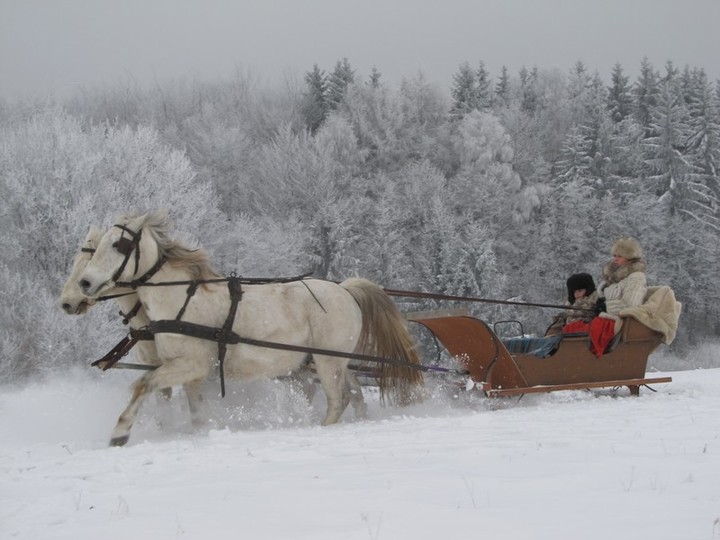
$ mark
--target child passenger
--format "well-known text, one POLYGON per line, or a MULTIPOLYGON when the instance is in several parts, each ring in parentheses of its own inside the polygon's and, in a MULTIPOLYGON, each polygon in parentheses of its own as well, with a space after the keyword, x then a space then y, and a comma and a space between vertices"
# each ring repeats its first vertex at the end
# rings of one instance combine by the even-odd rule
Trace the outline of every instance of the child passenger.
POLYGON ((565 304, 570 307, 555 317, 546 335, 552 335, 560 333, 569 333, 587 330, 580 323, 587 324, 596 316, 595 310, 598 299, 598 293, 592 276, 586 273, 578 273, 570 276, 566 281, 568 296, 565 304))

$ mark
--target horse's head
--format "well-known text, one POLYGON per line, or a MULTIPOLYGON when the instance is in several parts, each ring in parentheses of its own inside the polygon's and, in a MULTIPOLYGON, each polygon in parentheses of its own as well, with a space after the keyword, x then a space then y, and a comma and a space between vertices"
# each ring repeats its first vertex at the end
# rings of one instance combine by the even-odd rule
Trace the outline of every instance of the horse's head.
POLYGON ((84 314, 96 301, 89 298, 84 295, 78 283, 80 276, 92 258, 104 231, 95 226, 91 226, 79 253, 75 257, 70 275, 63 287, 60 299, 60 306, 67 314, 84 314))
POLYGON ((115 288, 117 282, 130 282, 144 274, 157 260, 158 249, 152 234, 144 234, 149 214, 138 217, 123 216, 116 221, 101 238, 93 256, 79 276, 77 282, 83 294, 91 298, 96 298, 115 288))

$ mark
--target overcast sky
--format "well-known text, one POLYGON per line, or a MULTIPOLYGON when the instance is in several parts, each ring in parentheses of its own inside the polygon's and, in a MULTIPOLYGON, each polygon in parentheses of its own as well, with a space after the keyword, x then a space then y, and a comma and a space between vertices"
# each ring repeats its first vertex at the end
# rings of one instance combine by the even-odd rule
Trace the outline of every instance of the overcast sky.
POLYGON ((720 0, 229 0, 0 0, 0 96, 11 99, 52 94, 65 95, 82 86, 162 83, 171 78, 210 80, 231 77, 237 68, 254 73, 270 84, 288 75, 301 76, 315 64, 330 72, 338 59, 346 57, 363 79, 375 65, 391 85, 422 71, 429 80, 447 87, 461 62, 468 61, 474 66, 482 59, 494 78, 505 64, 513 75, 523 66, 568 71, 578 59, 606 78, 617 61, 633 79, 645 55, 660 70, 669 59, 682 69, 686 64, 704 68, 712 79, 720 78, 720 0))

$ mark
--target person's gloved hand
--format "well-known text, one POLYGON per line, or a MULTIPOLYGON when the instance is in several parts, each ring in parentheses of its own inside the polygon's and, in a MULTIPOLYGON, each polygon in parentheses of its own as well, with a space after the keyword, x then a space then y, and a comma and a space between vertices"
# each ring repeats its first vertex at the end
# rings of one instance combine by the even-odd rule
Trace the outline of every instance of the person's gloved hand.
POLYGON ((595 311, 596 315, 598 315, 603 312, 607 311, 606 301, 604 297, 600 297, 597 301, 595 305, 595 311))

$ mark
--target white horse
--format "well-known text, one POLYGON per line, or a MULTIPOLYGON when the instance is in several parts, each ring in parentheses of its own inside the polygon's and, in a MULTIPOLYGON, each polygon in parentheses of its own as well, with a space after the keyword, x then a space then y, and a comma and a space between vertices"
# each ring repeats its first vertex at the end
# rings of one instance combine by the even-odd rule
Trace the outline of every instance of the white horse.
MULTIPOLYGON (((92 258, 101 239, 106 231, 92 225, 79 252, 76 256, 69 276, 62 289, 60 304, 63 310, 70 315, 83 315, 96 303, 95 299, 85 296, 79 285, 79 278, 92 258)), ((145 329, 150 324, 150 320, 135 291, 131 289, 114 288, 105 291, 105 295, 112 296, 119 308, 124 321, 133 330, 145 329)), ((183 385, 188 402, 192 425, 197 428, 205 425, 208 421, 207 410, 201 389, 201 381, 183 385)), ((139 340, 134 347, 135 356, 139 363, 156 367, 163 363, 158 355, 154 340, 139 340)), ((363 418, 367 416, 367 407, 364 401, 361 387, 354 374, 348 371, 346 382, 350 391, 351 401, 356 417, 363 418)), ((308 401, 312 401, 315 392, 314 373, 304 369, 290 379, 299 384, 308 401)), ((172 396, 172 389, 168 387, 160 390, 160 395, 167 400, 172 396)))
MULTIPOLYGON (((79 253, 75 257, 69 277, 63 287, 60 299, 60 305, 65 312, 72 315, 78 315, 85 314, 89 308, 95 304, 95 300, 84 295, 78 283, 80 276, 92 258, 99 243, 106 231, 95 226, 91 226, 79 253)), ((114 300, 120 309, 121 315, 131 329, 136 330, 146 328, 150 321, 135 291, 131 289, 116 289, 108 290, 107 294, 115 296, 114 300)), ((206 413, 202 407, 203 399, 201 392, 200 384, 186 384, 184 388, 188 401, 192 424, 197 427, 204 424, 206 420, 206 413)), ((139 363, 157 367, 162 364, 153 340, 139 340, 134 347, 135 356, 139 363)), ((171 388, 161 389, 161 394, 165 399, 169 399, 171 395, 171 388)))
MULTIPOLYGON (((168 237, 169 223, 164 213, 151 213, 140 217, 122 216, 105 234, 79 280, 83 294, 95 299, 118 285, 133 285, 156 330, 169 321, 180 320, 190 326, 211 329, 213 335, 229 322, 234 335, 260 341, 287 344, 296 350, 279 349, 245 343, 228 344, 223 373, 229 377, 284 376, 302 369, 309 355, 302 348, 322 349, 311 354, 315 369, 327 399, 327 411, 322 425, 336 423, 349 403, 351 390, 347 357, 334 356, 329 353, 359 353, 393 359, 395 363, 381 363, 380 390, 398 404, 408 404, 421 398, 422 373, 410 365, 420 363, 404 320, 391 299, 376 285, 364 279, 350 279, 340 284, 313 279, 261 284, 243 284, 241 299, 233 312, 228 283, 212 269, 203 250, 191 250, 168 237), (183 291, 195 288, 193 294, 179 294, 183 291)), ((134 387, 130 403, 120 417, 111 437, 111 445, 125 445, 142 402, 149 391, 202 380, 218 369, 220 345, 208 337, 194 337, 166 326, 155 333, 155 344, 163 365, 141 377, 134 387)))

